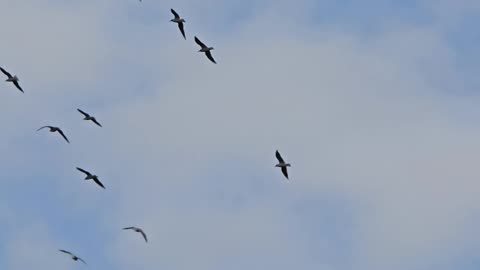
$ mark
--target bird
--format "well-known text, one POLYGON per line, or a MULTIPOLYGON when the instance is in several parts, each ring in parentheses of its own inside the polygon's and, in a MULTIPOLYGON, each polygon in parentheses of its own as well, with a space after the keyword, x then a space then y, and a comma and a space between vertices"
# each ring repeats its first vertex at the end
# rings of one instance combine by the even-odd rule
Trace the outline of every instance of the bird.
POLYGON ((24 92, 24 91, 20 86, 18 82, 19 82, 19 78, 15 75, 13 76, 3 68, 1 67, 0 66, 0 70, 8 77, 6 81, 8 82, 12 82, 23 94, 24 92))
POLYGON ((44 126, 40 128, 36 131, 38 131, 44 128, 49 128, 49 131, 52 132, 57 132, 68 142, 66 143, 70 143, 68 139, 63 132, 59 127, 49 126, 44 126))
POLYGON ((97 184, 104 189, 105 189, 104 185, 100 182, 97 175, 94 175, 87 171, 81 168, 77 167, 76 168, 77 170, 85 174, 86 174, 85 180, 92 180, 97 184))
POLYGON ((85 264, 87 264, 84 260, 70 252, 62 249, 59 249, 59 251, 60 251, 69 255, 70 255, 73 260, 76 261, 78 260, 84 263, 85 264))
POLYGON ((184 24, 186 21, 182 18, 179 15, 174 9, 171 9, 172 14, 174 15, 174 19, 170 20, 170 21, 178 24, 179 29, 181 32, 185 40, 186 38, 184 28, 184 24))
POLYGON ((136 232, 141 234, 143 237, 146 243, 147 241, 148 243, 147 237, 145 233, 141 228, 133 227, 125 227, 127 228, 123 228, 123 230, 132 230, 136 232))
POLYGON ((280 167, 283 174, 286 178, 287 180, 289 179, 288 174, 287 167, 289 167, 292 165, 288 163, 285 163, 284 159, 281 156, 278 150, 276 150, 276 158, 277 158, 279 163, 276 165, 274 166, 276 167, 280 167))
POLYGON ((96 118, 81 110, 82 109, 77 109, 77 111, 84 115, 84 119, 82 120, 90 120, 92 121, 97 125, 101 127, 103 126, 96 120, 96 118))
POLYGON ((202 48, 197 52, 204 52, 209 60, 216 64, 216 62, 211 54, 211 50, 215 50, 214 49, 213 47, 208 47, 203 43, 195 36, 195 42, 202 48))

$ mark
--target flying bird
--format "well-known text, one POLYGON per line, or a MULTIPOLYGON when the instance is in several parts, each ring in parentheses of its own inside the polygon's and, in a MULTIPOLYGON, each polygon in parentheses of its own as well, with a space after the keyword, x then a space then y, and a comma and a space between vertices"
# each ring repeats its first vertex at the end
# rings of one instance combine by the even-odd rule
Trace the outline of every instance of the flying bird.
POLYGON ((84 263, 85 264, 87 264, 84 260, 70 252, 65 250, 59 249, 59 251, 60 251, 67 254, 71 256, 72 260, 77 261, 79 260, 80 261, 84 263))
POLYGON ((0 70, 8 77, 6 80, 7 82, 11 82, 23 93, 24 93, 23 89, 20 86, 18 82, 19 82, 19 78, 16 75, 12 76, 11 74, 1 67, 0 66, 0 70))
POLYGON ((277 149, 276 153, 276 157, 278 161, 278 164, 274 166, 276 167, 280 167, 283 174, 286 178, 288 181, 288 174, 287 167, 288 167, 292 166, 288 163, 285 163, 284 159, 283 159, 277 149))
POLYGON ((52 132, 57 132, 69 143, 70 143, 68 139, 63 132, 59 127, 49 126, 44 126, 40 128, 36 131, 38 131, 44 128, 49 128, 49 131, 52 132))
POLYGON ((147 237, 145 233, 141 228, 133 227, 125 227, 127 228, 123 228, 123 230, 132 230, 136 232, 141 234, 143 237, 146 243, 147 241, 148 243, 147 237))
POLYGON ((97 175, 94 175, 89 172, 78 167, 76 167, 77 170, 85 174, 86 175, 85 180, 92 180, 97 184, 104 189, 105 189, 104 185, 100 182, 97 175))
POLYGON ((186 38, 184 28, 184 24, 186 21, 182 18, 179 15, 174 9, 171 9, 172 14, 174 15, 174 19, 170 20, 170 21, 178 24, 179 29, 182 34, 185 40, 186 38))
POLYGON ((82 120, 91 120, 93 122, 97 125, 101 127, 103 126, 96 120, 96 118, 81 110, 82 109, 77 109, 78 111, 79 112, 84 115, 84 119, 82 120))
POLYGON ((215 49, 212 47, 208 47, 203 43, 195 36, 195 42, 202 48, 197 52, 204 52, 209 60, 216 64, 216 62, 211 54, 211 50, 215 49))

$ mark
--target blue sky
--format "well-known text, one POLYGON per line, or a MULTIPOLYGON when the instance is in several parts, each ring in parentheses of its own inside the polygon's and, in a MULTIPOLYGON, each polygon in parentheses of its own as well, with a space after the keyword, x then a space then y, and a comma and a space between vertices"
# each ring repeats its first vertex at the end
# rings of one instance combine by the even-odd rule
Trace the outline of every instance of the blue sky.
POLYGON ((0 269, 187 269, 313 269, 318 270, 375 269, 475 269, 479 268, 477 227, 480 223, 477 161, 480 153, 478 95, 478 29, 480 4, 470 0, 364 1, 265 0, 261 1, 91 1, 28 0, 3 3, 0 16, 3 26, 0 65, 20 77, 25 94, 18 92, 8 83, 0 83, 2 111, 0 198, 0 269), (274 150, 278 149, 291 164, 291 182, 285 182, 275 164, 274 150), (172 6, 186 19, 187 42, 170 21, 172 6), (218 65, 210 64, 193 41, 194 34, 211 46, 218 65), (34 131, 42 125, 60 125, 73 143, 67 144, 56 134, 34 131), (74 168, 78 166, 98 174, 108 189, 99 189, 74 168), (71 250, 90 263, 87 267, 75 263, 56 251, 60 248, 71 250), (145 228, 150 240, 146 245, 137 234, 120 230, 127 225, 145 228), (93 113, 104 127, 100 128, 83 120, 77 108, 93 113))

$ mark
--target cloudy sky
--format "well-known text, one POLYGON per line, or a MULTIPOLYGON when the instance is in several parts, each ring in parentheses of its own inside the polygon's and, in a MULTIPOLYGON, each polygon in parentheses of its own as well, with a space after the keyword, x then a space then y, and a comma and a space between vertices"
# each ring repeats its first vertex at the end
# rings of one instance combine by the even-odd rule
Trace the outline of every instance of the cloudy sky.
POLYGON ((1 66, 19 76, 26 94, 19 93, 12 84, 0 81, 0 153, 0 269, 17 270, 105 269, 288 270, 417 270, 478 269, 480 265, 480 165, 480 82, 479 25, 480 2, 475 0, 368 0, 364 1, 302 0, 206 0, 202 1, 104 0, 65 1, 61 0, 0 0, 1 66), (286 182, 274 163, 277 148, 291 164, 291 182, 286 182), (194 34, 214 49, 217 66, 208 61, 193 41, 194 34), (186 20, 186 42, 171 20, 170 8, 175 8, 186 20), (34 131, 42 125, 61 126, 72 143, 67 145, 58 134, 34 131), (76 165, 99 175, 107 190, 85 180, 76 165), (73 251, 87 261, 88 267, 74 262, 58 252, 59 248, 73 251), (128 225, 145 228, 150 240, 146 245, 138 234, 120 230, 128 225), (94 114, 104 127, 100 128, 82 119, 77 107, 94 114))

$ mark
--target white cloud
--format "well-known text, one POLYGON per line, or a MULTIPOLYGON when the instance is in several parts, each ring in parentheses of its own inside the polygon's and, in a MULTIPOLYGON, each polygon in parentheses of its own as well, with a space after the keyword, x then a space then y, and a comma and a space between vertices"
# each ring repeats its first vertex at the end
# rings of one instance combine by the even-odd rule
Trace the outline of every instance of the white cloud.
MULTIPOLYGON (((254 269, 347 269, 341 260, 333 260, 327 256, 335 238, 343 234, 351 235, 346 247, 339 248, 337 256, 356 265, 356 269, 421 269, 439 260, 449 263, 457 258, 450 256, 468 247, 473 217, 478 213, 476 156, 479 151, 478 127, 459 124, 457 112, 467 109, 476 113, 462 97, 452 95, 451 89, 461 85, 462 76, 454 65, 456 55, 438 29, 405 26, 387 26, 383 32, 365 38, 357 34, 282 19, 291 7, 263 8, 234 31, 217 35, 208 29, 201 33, 204 40, 216 48, 213 53, 219 64, 213 66, 197 49, 191 38, 197 29, 187 17, 190 40, 184 42, 172 23, 134 33, 138 25, 129 26, 125 20, 118 23, 140 41, 119 44, 105 36, 102 26, 108 3, 92 14, 91 5, 77 12, 69 8, 48 12, 47 32, 32 22, 24 26, 25 32, 36 30, 38 35, 60 32, 67 36, 56 47, 52 47, 52 35, 31 52, 37 63, 47 61, 62 78, 61 84, 95 86, 96 74, 128 74, 113 65, 110 72, 101 71, 110 64, 129 62, 132 78, 117 78, 125 87, 102 89, 86 89, 90 98, 81 98, 81 93, 60 95, 57 88, 43 92, 42 101, 51 100, 64 112, 78 98, 104 104, 96 115, 105 127, 100 129, 81 121, 74 111, 59 116, 58 107, 45 106, 43 112, 25 120, 32 126, 47 116, 66 125, 73 139, 67 149, 53 134, 35 134, 35 142, 43 142, 42 150, 54 145, 47 153, 62 177, 51 181, 67 194, 69 210, 100 217, 107 242, 100 247, 106 259, 119 269, 139 268, 254 269), (319 213, 297 214, 298 206, 310 198, 320 199, 310 203, 322 210, 333 200, 343 200, 354 209, 347 232, 305 225, 309 222, 334 225, 347 211, 341 207, 334 207, 339 213, 326 219, 319 213), (74 170, 75 166, 84 166, 99 174, 107 187, 106 191, 94 192, 74 170), (285 183, 275 166, 274 149, 279 149, 292 165, 290 183, 285 183), (151 240, 147 245, 136 235, 118 230, 131 225, 144 227, 151 240), (130 85, 138 73, 145 82, 130 85), (149 89, 136 94, 138 84, 149 89), (71 56, 71 46, 82 50, 71 56), (56 20, 69 20, 63 25, 55 24, 56 20), (50 59, 53 49, 59 58, 50 59)), ((22 249, 21 241, 32 234, 19 230, 20 239, 10 243, 12 260, 22 249)), ((53 82, 28 69, 27 73, 45 87, 53 82)), ((21 131, 11 130, 1 136, 8 142, 21 131)), ((198 21, 203 11, 192 8, 187 12, 198 21)), ((13 104, 6 108, 12 113, 22 113, 13 104)), ((11 94, 12 101, 25 97, 11 94)), ((19 63, 34 69, 26 60, 19 63)), ((3 143, 3 149, 16 149, 3 143)), ((40 108, 32 101, 27 101, 34 108, 40 108)), ((20 9, 12 9, 12 17, 20 9)), ((37 7, 32 13, 44 11, 37 7)), ((308 0, 303 10, 311 6, 308 0)))

